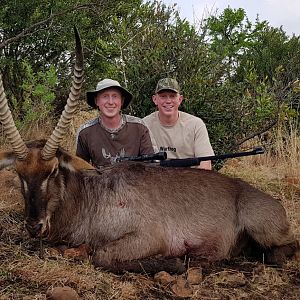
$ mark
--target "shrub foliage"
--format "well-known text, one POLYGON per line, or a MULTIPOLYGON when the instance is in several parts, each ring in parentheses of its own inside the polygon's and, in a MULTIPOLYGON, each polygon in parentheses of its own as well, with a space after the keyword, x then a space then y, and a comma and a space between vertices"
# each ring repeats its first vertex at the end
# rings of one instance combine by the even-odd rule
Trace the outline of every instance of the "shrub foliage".
POLYGON ((160 1, 144 2, 140 0, 112 1, 97 0, 92 2, 84 0, 71 1, 51 0, 18 2, 10 0, 3 0, 0 9, 0 67, 6 91, 14 114, 20 121, 18 126, 30 126, 30 122, 38 122, 55 115, 62 109, 67 98, 72 66, 74 41, 72 27, 77 25, 84 43, 86 80, 84 89, 93 89, 99 80, 107 77, 117 79, 134 94, 134 101, 127 112, 137 116, 142 117, 155 110, 151 97, 158 79, 168 76, 178 78, 185 99, 181 109, 198 116, 206 122, 215 152, 222 153, 236 150, 245 141, 261 134, 278 124, 299 118, 299 105, 300 83, 298 79, 300 68, 300 43, 298 35, 288 36, 282 28, 273 28, 265 21, 256 20, 252 22, 248 19, 244 10, 227 8, 220 14, 212 14, 197 24, 192 24, 179 16, 176 6, 166 6, 160 1))

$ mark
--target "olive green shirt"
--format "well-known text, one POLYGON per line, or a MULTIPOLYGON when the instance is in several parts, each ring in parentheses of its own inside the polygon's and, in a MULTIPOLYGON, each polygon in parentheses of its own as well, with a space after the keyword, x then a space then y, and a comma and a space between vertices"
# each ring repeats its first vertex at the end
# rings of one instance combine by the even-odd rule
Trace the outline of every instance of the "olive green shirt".
POLYGON ((118 160, 118 158, 126 156, 137 156, 154 153, 149 131, 142 120, 139 118, 127 115, 122 115, 122 124, 117 130, 110 130, 102 126, 100 117, 99 117, 84 124, 80 127, 77 133, 76 146, 76 155, 91 163, 97 168, 112 164, 118 160))

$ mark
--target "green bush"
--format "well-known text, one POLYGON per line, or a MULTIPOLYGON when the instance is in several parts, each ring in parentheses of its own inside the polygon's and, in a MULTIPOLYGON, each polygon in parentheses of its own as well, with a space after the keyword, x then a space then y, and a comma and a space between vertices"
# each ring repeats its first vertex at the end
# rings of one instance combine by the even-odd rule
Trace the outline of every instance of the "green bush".
POLYGON ((29 127, 33 124, 37 125, 42 124, 46 121, 47 118, 53 117, 53 113, 54 109, 53 105, 55 97, 55 88, 57 81, 56 68, 52 66, 45 72, 40 72, 34 73, 33 69, 28 61, 23 61, 22 65, 24 73, 23 82, 21 87, 23 98, 20 106, 18 100, 14 97, 12 98, 12 102, 14 110, 14 114, 19 116, 16 119, 17 126, 20 128, 25 128, 29 127))

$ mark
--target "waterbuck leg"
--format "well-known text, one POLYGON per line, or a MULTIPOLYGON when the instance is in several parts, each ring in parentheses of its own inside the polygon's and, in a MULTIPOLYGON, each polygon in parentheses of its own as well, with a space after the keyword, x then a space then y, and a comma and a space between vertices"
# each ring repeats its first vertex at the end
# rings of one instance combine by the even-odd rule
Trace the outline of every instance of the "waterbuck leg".
POLYGON ((151 275, 153 275, 161 271, 165 271, 171 274, 181 274, 187 271, 184 262, 180 258, 172 257, 155 256, 151 257, 127 261, 122 261, 124 262, 116 261, 112 262, 109 266, 102 266, 106 270, 118 274, 123 273, 126 271, 136 273, 145 273, 151 275))
POLYGON ((258 222, 249 230, 248 228, 248 234, 260 245, 262 249, 265 254, 265 261, 270 264, 281 265, 286 261, 287 257, 291 257, 296 252, 299 247, 298 243, 291 232, 287 222, 283 218, 281 222, 275 222, 271 220, 266 218, 265 222, 258 222))
POLYGON ((298 240, 289 244, 281 246, 276 247, 272 247, 271 249, 266 251, 266 263, 270 264, 274 264, 279 266, 283 266, 281 265, 286 262, 286 258, 292 257, 296 252, 300 249, 298 240))
POLYGON ((185 271, 184 263, 178 258, 165 258, 157 253, 158 249, 161 249, 164 244, 163 239, 147 237, 148 239, 144 236, 132 233, 131 233, 115 241, 108 243, 103 247, 95 250, 93 257, 93 264, 98 267, 117 273, 126 271, 139 273, 144 272, 151 274, 154 274, 160 271, 164 270, 170 273, 181 273, 185 271))
POLYGON ((261 246, 266 255, 265 262, 269 261, 273 264, 282 264, 286 257, 291 256, 297 251, 298 243, 291 231, 285 210, 280 202, 269 195, 250 187, 245 183, 241 183, 247 188, 245 193, 239 201, 239 218, 241 225, 249 236, 261 246))

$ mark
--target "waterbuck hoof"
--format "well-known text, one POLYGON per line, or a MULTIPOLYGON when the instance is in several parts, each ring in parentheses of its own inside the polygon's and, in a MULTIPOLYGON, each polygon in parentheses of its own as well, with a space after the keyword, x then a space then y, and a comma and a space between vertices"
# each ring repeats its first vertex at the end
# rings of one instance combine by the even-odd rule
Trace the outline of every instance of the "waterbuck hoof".
POLYGON ((271 248, 266 254, 266 263, 274 265, 281 266, 287 261, 287 258, 293 257, 299 250, 299 243, 300 242, 296 241, 289 244, 271 248))

